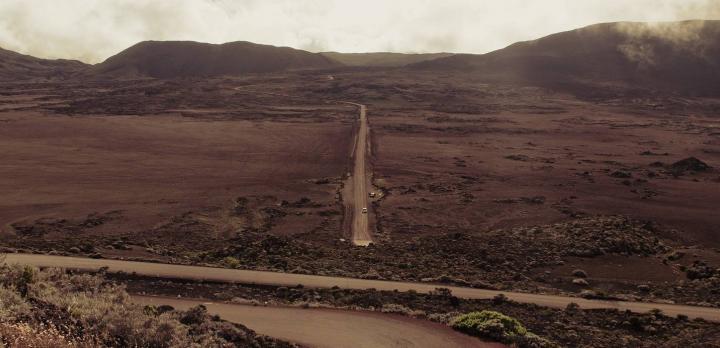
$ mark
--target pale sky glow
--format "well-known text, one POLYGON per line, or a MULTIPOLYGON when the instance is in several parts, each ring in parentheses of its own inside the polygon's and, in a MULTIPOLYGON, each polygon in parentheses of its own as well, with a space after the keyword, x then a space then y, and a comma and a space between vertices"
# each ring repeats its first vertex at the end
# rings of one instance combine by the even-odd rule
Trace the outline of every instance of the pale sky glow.
POLYGON ((514 42, 533 39, 557 32, 602 22, 625 21, 667 21, 687 19, 720 19, 720 0, 43 0, 0 0, 0 47, 44 58, 78 59, 90 63, 96 63, 140 41, 147 40, 190 40, 215 43, 243 40, 252 42, 293 47, 313 51, 367 52, 378 51, 409 52, 442 52, 483 53, 506 46, 514 42))

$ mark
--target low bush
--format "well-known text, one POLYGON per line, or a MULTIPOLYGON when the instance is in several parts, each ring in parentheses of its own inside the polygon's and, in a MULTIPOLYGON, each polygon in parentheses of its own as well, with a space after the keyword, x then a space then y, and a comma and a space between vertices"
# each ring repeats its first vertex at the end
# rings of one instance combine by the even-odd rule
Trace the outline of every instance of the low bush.
POLYGON ((535 348, 556 347, 553 343, 547 340, 529 332, 518 320, 498 312, 485 310, 480 312, 473 312, 459 316, 452 321, 450 325, 456 330, 474 336, 514 345, 520 347, 535 348))
POLYGON ((0 270, 0 347, 154 347, 292 347, 288 343, 257 335, 251 330, 241 325, 228 323, 208 314, 205 308, 201 306, 183 312, 164 307, 145 307, 133 304, 124 287, 106 282, 101 275, 70 274, 58 269, 39 270, 31 267, 1 265, 0 270))
POLYGON ((84 348, 97 347, 93 343, 81 340, 77 340, 67 337, 54 327, 34 328, 26 324, 12 324, 0 322, 0 347, 26 347, 49 348, 84 348))
POLYGON ((30 312, 30 306, 19 293, 11 289, 1 286, 0 287, 0 320, 16 320, 20 319, 28 313, 30 312))

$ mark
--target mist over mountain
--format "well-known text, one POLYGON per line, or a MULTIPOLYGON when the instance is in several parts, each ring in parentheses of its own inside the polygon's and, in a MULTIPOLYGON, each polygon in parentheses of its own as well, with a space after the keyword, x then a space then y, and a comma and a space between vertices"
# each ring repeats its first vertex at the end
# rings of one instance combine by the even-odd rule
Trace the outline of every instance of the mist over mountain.
POLYGON ((321 54, 341 63, 348 66, 384 67, 398 67, 421 62, 441 58, 448 57, 454 55, 453 53, 436 53, 414 54, 409 54, 389 52, 355 53, 323 52, 321 54))
POLYGON ((720 21, 685 21, 660 23, 638 23, 626 22, 598 24, 579 29, 552 35, 537 40, 515 43, 506 48, 482 55, 461 54, 415 64, 413 68, 423 70, 450 70, 466 72, 490 81, 521 83, 549 87, 555 86, 606 83, 649 87, 701 94, 716 93, 720 87, 720 21))
POLYGON ((616 85, 667 90, 685 94, 716 94, 720 87, 720 21, 696 21, 652 23, 621 22, 598 24, 529 41, 515 43, 503 49, 481 55, 463 54, 338 53, 334 52, 316 53, 285 47, 278 47, 241 41, 222 44, 213 44, 188 41, 145 41, 128 48, 93 67, 77 61, 41 59, 0 49, 0 80, 49 79, 67 78, 78 76, 101 78, 134 78, 139 77, 162 78, 214 76, 332 68, 345 66, 360 67, 391 67, 408 66, 411 70, 430 71, 457 71, 484 80, 573 90, 585 86, 599 87, 616 85))

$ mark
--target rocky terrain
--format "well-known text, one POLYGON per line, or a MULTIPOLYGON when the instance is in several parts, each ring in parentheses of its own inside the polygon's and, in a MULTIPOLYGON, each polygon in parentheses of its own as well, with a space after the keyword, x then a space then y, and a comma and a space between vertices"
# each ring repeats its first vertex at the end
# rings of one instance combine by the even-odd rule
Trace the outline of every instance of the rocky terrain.
POLYGON ((16 178, 3 189, 11 203, 2 206, 3 246, 11 250, 219 265, 230 267, 401 280, 447 281, 463 285, 544 292, 562 292, 585 296, 667 300, 718 305, 717 277, 712 274, 691 280, 686 273, 696 263, 715 270, 720 264, 714 228, 718 223, 713 202, 718 202, 718 131, 713 114, 720 103, 712 99, 677 99, 668 95, 650 100, 620 99, 588 100, 542 89, 478 84, 454 75, 443 76, 348 72, 336 73, 333 80, 306 72, 230 79, 162 80, 84 84, 16 84, 4 95, 3 143, 19 152, 4 154, 4 176, 16 178), (327 100, 357 100, 368 104, 373 148, 372 163, 375 184, 384 194, 372 207, 377 215, 376 245, 364 250, 352 247, 342 230, 341 185, 349 164, 353 109, 327 100), (32 170, 27 161, 45 161, 46 156, 53 156, 52 172, 32 170), (574 269, 584 270, 588 278, 573 276, 574 269), (17 185, 34 189, 17 192, 17 185), (228 132, 244 136, 222 136, 228 132))
MULTIPOLYGON (((320 54, 244 43, 217 46, 195 43, 141 43, 102 64, 87 68, 72 62, 53 62, 2 52, 0 75, 11 79, 0 92, 0 148, 0 198, 0 252, 24 252, 218 266, 232 268, 422 282, 609 299, 679 303, 720 307, 720 244, 718 237, 720 194, 720 140, 716 21, 652 24, 629 23, 602 24, 519 44, 488 54, 439 57, 406 67, 341 67, 345 65, 399 65, 410 57, 348 57, 343 64, 320 54), (367 164, 377 195, 371 205, 374 244, 366 248, 353 246, 344 228, 343 183, 351 171, 357 110, 343 102, 366 104, 371 146, 367 164)), ((314 300, 324 305, 425 312, 430 319, 449 321, 448 315, 492 309, 519 319, 532 332, 562 345, 604 346, 703 345, 700 337, 718 335, 715 325, 678 318, 603 311, 552 310, 509 303, 457 302, 449 293, 426 298, 386 293, 255 288, 201 283, 198 296, 289 303, 314 300)))

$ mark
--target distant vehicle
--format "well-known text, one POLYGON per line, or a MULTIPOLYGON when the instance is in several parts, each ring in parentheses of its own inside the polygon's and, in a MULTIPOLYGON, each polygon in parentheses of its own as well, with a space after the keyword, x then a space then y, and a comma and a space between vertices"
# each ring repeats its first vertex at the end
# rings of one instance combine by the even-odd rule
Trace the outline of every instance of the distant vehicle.
POLYGON ((362 212, 363 214, 367 214, 368 213, 368 209, 366 208, 362 208, 362 212))
POLYGON ((370 192, 369 195, 371 197, 375 197, 376 195, 376 193, 374 192, 370 192))

